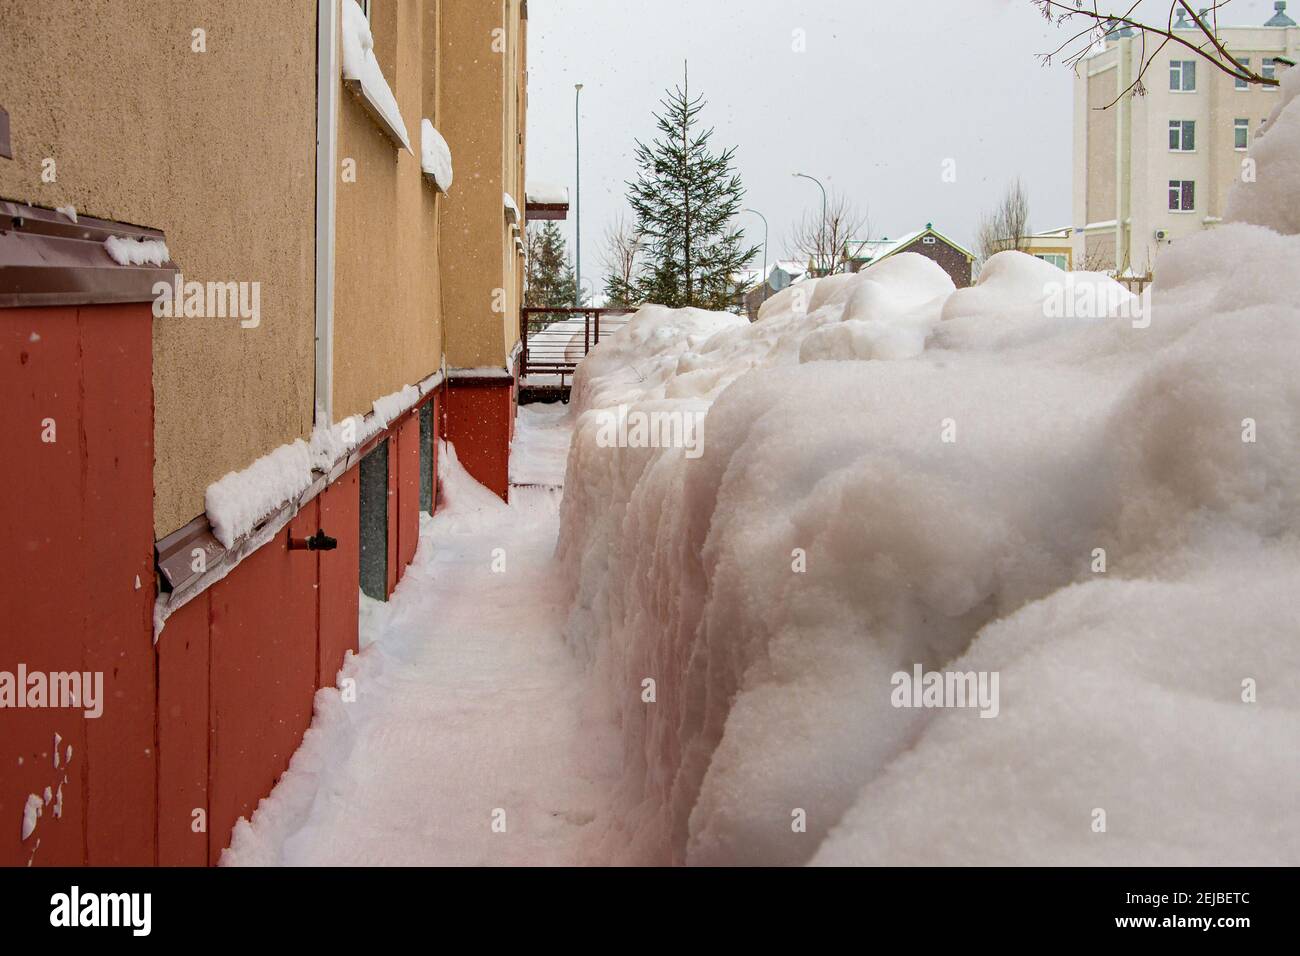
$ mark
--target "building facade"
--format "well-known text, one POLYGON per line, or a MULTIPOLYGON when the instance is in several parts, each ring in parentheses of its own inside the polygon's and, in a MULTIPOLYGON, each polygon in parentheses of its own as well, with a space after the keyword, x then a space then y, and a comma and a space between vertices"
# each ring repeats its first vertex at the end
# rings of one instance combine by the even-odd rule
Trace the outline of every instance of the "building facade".
MULTIPOLYGON (((1249 173, 1245 152, 1276 101, 1276 88, 1239 81, 1183 47, 1166 43, 1143 77, 1144 95, 1126 92, 1142 72, 1142 36, 1119 30, 1078 66, 1074 91, 1074 136, 1073 255, 1075 268, 1134 276, 1151 275, 1161 247, 1221 222, 1231 183, 1249 173)), ((1219 37, 1234 57, 1266 77, 1288 68, 1276 58, 1294 61, 1300 46, 1300 32, 1279 0, 1274 18, 1261 27, 1220 27, 1219 37)), ((1183 20, 1179 28, 1200 33, 1195 25, 1183 20)))
POLYGON ((136 5, 128 18, 109 5, 49 0, 0 6, 0 417, 12 439, 0 525, 11 545, 0 559, 0 767, 0 865, 201 865, 217 861, 235 826, 275 784, 310 723, 315 690, 333 685, 346 653, 357 648, 359 593, 386 600, 416 552, 422 512, 435 510, 438 441, 450 438, 469 472, 505 498, 523 278, 521 197, 525 162, 527 9, 523 0, 298 0, 136 5), (57 674, 103 680, 102 713, 91 718, 52 693, 57 674))

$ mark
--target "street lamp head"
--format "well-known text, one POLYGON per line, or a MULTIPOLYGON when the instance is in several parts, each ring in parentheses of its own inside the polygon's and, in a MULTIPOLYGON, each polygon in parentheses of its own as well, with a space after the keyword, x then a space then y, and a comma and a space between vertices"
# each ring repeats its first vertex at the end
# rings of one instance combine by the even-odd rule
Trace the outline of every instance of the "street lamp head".
POLYGON ((584 87, 583 83, 579 83, 575 84, 575 86, 576 91, 581 91, 584 87))

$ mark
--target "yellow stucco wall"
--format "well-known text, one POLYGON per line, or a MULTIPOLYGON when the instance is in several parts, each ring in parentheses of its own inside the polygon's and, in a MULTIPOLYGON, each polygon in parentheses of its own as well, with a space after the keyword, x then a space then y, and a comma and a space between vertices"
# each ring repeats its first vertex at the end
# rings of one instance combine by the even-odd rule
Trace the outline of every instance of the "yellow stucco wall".
MULTIPOLYGON (((398 103, 414 154, 394 146, 352 94, 340 88, 336 219, 334 329, 334 419, 369 411, 374 400, 433 374, 440 368, 442 353, 438 219, 447 201, 422 174, 419 156, 421 119, 426 117, 440 128, 437 49, 441 8, 458 5, 446 0, 377 0, 372 5, 371 25, 377 58, 398 103), (344 172, 350 159, 356 172, 354 182, 344 172)), ((466 173, 453 149, 456 176, 466 173)), ((461 185, 458 178, 451 189, 454 197, 461 185)))
POLYGON ((315 50, 316 6, 313 0, 196 0, 184 4, 149 0, 17 0, 0 4, 0 104, 10 112, 15 158, 0 161, 0 197, 51 207, 71 204, 85 214, 162 229, 186 280, 261 282, 261 327, 243 330, 234 319, 156 319, 154 325, 155 446, 155 532, 162 537, 202 513, 204 488, 229 470, 243 468, 276 445, 309 435, 313 422, 315 50), (55 160, 56 182, 41 182, 42 160, 55 160), (206 53, 192 51, 195 29, 205 30, 206 53))
POLYGON ((457 178, 444 207, 441 223, 443 307, 447 322, 446 347, 449 367, 504 367, 505 357, 517 338, 520 266, 503 206, 503 195, 509 191, 522 211, 525 201, 522 185, 522 141, 514 114, 515 89, 520 77, 521 0, 487 0, 477 3, 444 3, 440 44, 443 114, 442 131, 451 148, 457 178))

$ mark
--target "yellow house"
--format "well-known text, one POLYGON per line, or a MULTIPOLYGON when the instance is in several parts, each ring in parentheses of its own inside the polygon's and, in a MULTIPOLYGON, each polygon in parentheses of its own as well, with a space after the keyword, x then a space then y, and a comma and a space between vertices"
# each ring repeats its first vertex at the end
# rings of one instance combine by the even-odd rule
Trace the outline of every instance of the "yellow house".
POLYGON ((1035 233, 1024 238, 1021 243, 1022 250, 1031 255, 1049 262, 1066 271, 1074 270, 1072 228, 1066 227, 1058 229, 1035 233))

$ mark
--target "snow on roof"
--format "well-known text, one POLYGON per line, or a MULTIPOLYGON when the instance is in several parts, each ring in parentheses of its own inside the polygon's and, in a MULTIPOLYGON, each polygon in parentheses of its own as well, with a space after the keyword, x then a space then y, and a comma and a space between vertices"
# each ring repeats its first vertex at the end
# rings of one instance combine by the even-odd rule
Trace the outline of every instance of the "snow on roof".
POLYGON ((410 146, 408 134, 393 93, 384 77, 373 50, 373 38, 368 20, 355 0, 342 0, 343 19, 342 30, 343 78, 357 81, 399 137, 403 145, 409 150, 410 146))
POLYGON ((876 240, 849 240, 846 244, 850 257, 871 262, 876 262, 888 257, 906 248, 927 234, 934 236, 971 258, 975 257, 969 250, 934 228, 932 223, 923 228, 915 230, 895 239, 883 238, 876 240))
POLYGON ((569 205, 569 189, 561 184, 542 181, 533 181, 528 184, 526 190, 526 202, 530 204, 553 205, 569 205))
POLYGON ((421 124, 421 139, 422 171, 433 178, 437 185, 444 193, 448 191, 453 180, 452 156, 445 138, 438 132, 429 119, 423 118, 421 124))

